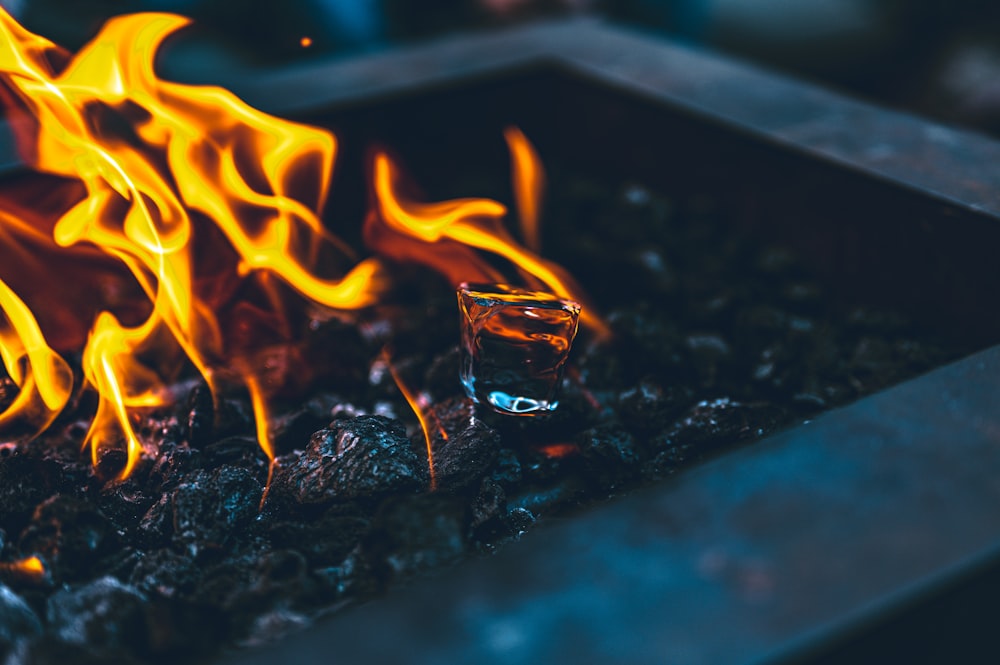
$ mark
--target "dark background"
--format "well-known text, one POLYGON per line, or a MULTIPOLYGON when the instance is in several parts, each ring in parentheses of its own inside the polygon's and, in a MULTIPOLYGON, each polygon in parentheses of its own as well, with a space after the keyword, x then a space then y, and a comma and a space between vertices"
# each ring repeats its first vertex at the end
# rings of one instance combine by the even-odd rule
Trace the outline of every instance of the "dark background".
POLYGON ((225 82, 235 75, 310 60, 378 50, 395 44, 424 40, 452 32, 482 29, 566 14, 594 14, 707 48, 750 59, 886 105, 1000 135, 1000 3, 990 0, 607 0, 242 0, 0 0, 30 29, 72 49, 84 43, 109 16, 137 11, 172 11, 193 17, 197 23, 168 53, 163 68, 166 75, 195 82, 225 82))

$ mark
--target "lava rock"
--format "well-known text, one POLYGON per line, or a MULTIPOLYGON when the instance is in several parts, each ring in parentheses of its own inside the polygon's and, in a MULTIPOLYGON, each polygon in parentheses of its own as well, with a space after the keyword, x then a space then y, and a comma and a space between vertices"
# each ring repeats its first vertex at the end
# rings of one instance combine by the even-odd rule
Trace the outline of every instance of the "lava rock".
POLYGON ((275 427, 273 434, 273 442, 275 453, 279 455, 305 448, 314 433, 322 429, 330 422, 331 416, 328 410, 318 410, 307 407, 298 410, 282 419, 279 425, 275 427))
POLYGON ((172 494, 163 494, 157 502, 153 504, 139 522, 134 535, 136 542, 145 548, 150 549, 165 546, 173 534, 173 515, 172 494))
POLYGON ((691 408, 685 416, 652 440, 652 447, 656 455, 650 466, 650 475, 660 475, 688 462, 692 461, 721 448, 749 438, 758 438, 772 431, 780 421, 781 411, 774 407, 762 404, 745 404, 724 398, 701 402, 691 408))
POLYGON ((638 434, 648 434, 659 431, 675 420, 684 410, 690 406, 694 398, 692 390, 686 386, 673 383, 665 387, 647 377, 637 385, 622 393, 619 398, 618 413, 627 427, 638 434))
POLYGON ((587 475, 596 481, 600 486, 611 487, 636 475, 641 459, 634 440, 630 433, 620 424, 612 422, 589 429, 579 435, 576 440, 582 457, 587 475))
POLYGON ((98 500, 98 506, 103 514, 109 518, 118 530, 125 532, 132 532, 137 526, 139 521, 152 505, 155 499, 153 495, 145 489, 145 484, 138 482, 132 478, 111 481, 103 487, 98 500))
POLYGON ((240 536, 257 515, 263 489, 253 473, 243 468, 223 465, 212 471, 199 470, 187 475, 174 492, 172 500, 173 518, 173 538, 196 554, 204 550, 223 549, 240 536))
POLYGON ((211 390, 206 383, 203 381, 196 384, 189 394, 188 399, 188 413, 186 421, 187 427, 187 441, 190 447, 197 449, 211 442, 214 428, 214 401, 211 390))
POLYGON ((455 398, 441 403, 434 408, 435 417, 448 436, 443 440, 439 437, 433 449, 433 464, 438 489, 454 491, 462 490, 479 483, 496 461, 500 444, 500 434, 474 416, 471 402, 464 398, 455 398))
POLYGON ((716 385, 719 376, 724 370, 726 364, 732 361, 732 349, 730 345, 721 335, 715 333, 690 335, 685 340, 690 359, 697 375, 699 384, 703 388, 709 388, 716 385))
POLYGON ((426 494, 409 497, 393 497, 386 500, 373 521, 372 529, 363 542, 363 549, 373 571, 385 582, 401 576, 427 571, 460 560, 466 551, 466 540, 464 536, 468 520, 464 500, 453 495, 437 494, 426 494))
POLYGON ((6 654, 20 642, 31 639, 41 634, 42 628, 40 619, 25 601, 25 600, 5 585, 0 585, 0 656, 6 654))
POLYGON ((313 566, 331 566, 343 560, 368 531, 370 523, 369 518, 349 504, 345 506, 337 504, 333 506, 318 518, 306 521, 281 519, 275 522, 268 531, 269 538, 276 547, 285 547, 294 549, 302 553, 313 566))
POLYGON ((93 653, 113 657, 117 655, 140 655, 146 653, 149 644, 146 612, 147 597, 133 587, 124 584, 112 577, 104 577, 79 588, 59 590, 49 598, 46 610, 47 634, 62 643, 79 646, 93 653))
POLYGON ((315 433, 305 451, 277 458, 275 466, 272 493, 291 497, 298 504, 322 504, 337 501, 376 497, 388 494, 413 492, 424 486, 426 470, 406 437, 402 423, 380 416, 360 416, 354 418, 334 421, 328 428, 315 433))
POLYGON ((266 477, 269 461, 255 438, 247 436, 230 436, 214 442, 204 447, 202 451, 202 459, 201 466, 205 469, 214 469, 225 465, 250 470, 254 475, 262 480, 266 477))
POLYGON ((516 453, 512 450, 508 448, 501 448, 498 452, 496 463, 494 469, 491 474, 491 478, 497 483, 503 487, 508 489, 516 486, 521 482, 523 475, 521 463, 516 453))
POLYGON ((0 527, 11 533, 18 533, 27 523, 37 505, 57 492, 63 484, 63 475, 61 465, 54 460, 39 458, 24 454, 17 453, 0 458, 0 527))
POLYGON ((184 476, 201 466, 202 458, 201 451, 186 445, 168 444, 161 447, 158 457, 151 468, 147 478, 147 482, 151 488, 163 492, 168 492, 173 490, 184 476))
POLYGON ((470 525, 475 529, 491 521, 498 519, 503 516, 506 508, 506 493, 500 485, 491 479, 485 478, 482 482, 478 493, 472 504, 472 517, 470 525))
POLYGON ((190 594, 201 580, 201 569, 192 558, 169 549, 158 549, 145 554, 132 569, 128 582, 141 591, 156 594, 168 598, 190 594))
POLYGON ((65 581, 79 580, 90 574, 96 564, 102 559, 118 549, 120 541, 113 524, 91 504, 81 499, 61 494, 42 503, 34 511, 31 523, 22 533, 19 542, 19 548, 22 552, 38 554, 44 558, 49 565, 49 571, 57 580, 65 581))

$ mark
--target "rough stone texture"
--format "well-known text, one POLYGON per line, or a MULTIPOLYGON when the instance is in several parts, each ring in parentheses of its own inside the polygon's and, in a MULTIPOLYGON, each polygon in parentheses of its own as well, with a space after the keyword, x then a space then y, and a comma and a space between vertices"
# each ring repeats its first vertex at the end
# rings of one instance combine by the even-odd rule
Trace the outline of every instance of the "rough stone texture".
POLYGON ((89 502, 69 496, 56 496, 40 504, 34 512, 31 523, 20 536, 19 545, 20 551, 41 555, 49 565, 50 572, 60 581, 72 581, 82 579, 89 575, 99 560, 118 550, 120 542, 113 524, 89 502))
POLYGON ((0 584, 0 654, 6 653, 21 641, 37 637, 42 631, 42 626, 39 618, 24 600, 7 586, 0 584))
POLYGON ((81 646, 92 652, 111 654, 120 653, 142 653, 148 649, 148 632, 146 616, 147 598, 135 588, 124 584, 112 577, 105 577, 78 588, 69 588, 58 591, 49 598, 46 611, 47 633, 60 642, 81 646))
POLYGON ((225 548, 229 541, 247 527, 257 514, 263 488, 251 472, 237 467, 221 466, 212 471, 199 470, 187 475, 174 492, 172 502, 174 539, 197 552, 204 549, 225 548))
POLYGON ((447 439, 438 436, 434 443, 434 469, 438 489, 457 491, 476 485, 496 462, 500 445, 499 433, 474 416, 471 402, 464 398, 454 398, 437 405, 433 410, 436 420, 447 434, 447 439))
POLYGON ((361 416, 353 418, 334 421, 329 428, 315 432, 304 452, 281 457, 275 467, 272 493, 290 497, 298 504, 321 504, 358 498, 369 498, 392 493, 403 493, 415 491, 426 484, 424 464, 414 451, 400 423, 381 416, 361 416))

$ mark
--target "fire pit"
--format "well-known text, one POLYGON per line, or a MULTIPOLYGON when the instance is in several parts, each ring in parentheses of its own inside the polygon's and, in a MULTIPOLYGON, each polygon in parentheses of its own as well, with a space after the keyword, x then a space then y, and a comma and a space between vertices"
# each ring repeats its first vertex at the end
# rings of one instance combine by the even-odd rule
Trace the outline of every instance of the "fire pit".
MULTIPOLYGON (((335 647, 343 660, 423 660, 689 662, 797 657, 838 649, 883 648, 907 616, 853 644, 842 639, 875 619, 885 620, 935 584, 958 590, 954 580, 988 562, 996 528, 991 411, 997 361, 991 350, 680 474, 688 462, 793 423, 996 341, 996 314, 982 308, 998 276, 991 260, 996 200, 980 188, 1000 149, 969 136, 873 109, 734 65, 594 24, 539 26, 295 72, 236 91, 263 108, 333 129, 341 140, 329 216, 347 245, 380 247, 396 261, 423 261, 398 244, 385 249, 385 230, 338 225, 382 210, 370 200, 387 147, 434 202, 474 194, 508 198, 510 159, 501 132, 515 125, 531 138, 551 173, 541 246, 586 285, 618 346, 585 345, 571 358, 562 406, 548 419, 509 418, 480 410, 472 421, 460 385, 454 286, 421 269, 396 265, 397 296, 369 319, 318 318, 304 342, 309 359, 336 358, 319 372, 326 390, 277 415, 255 447, 247 409, 258 406, 252 384, 245 400, 214 400, 206 387, 187 387, 179 430, 177 410, 139 422, 138 438, 160 441, 161 456, 141 462, 108 450, 93 469, 61 452, 59 472, 78 495, 54 499, 30 483, 4 518, 21 531, 4 579, 29 600, 8 602, 30 635, 32 607, 64 646, 31 652, 44 662, 96 638, 99 653, 164 658, 202 649, 181 636, 230 631, 247 643, 244 609, 260 640, 306 621, 307 615, 275 598, 349 600, 513 540, 540 515, 559 515, 650 480, 659 485, 526 537, 496 556, 340 615, 316 632, 282 644, 281 658, 305 663, 335 647), (830 359, 822 343, 844 334, 847 359, 830 359), (804 374, 785 374, 790 349, 809 360, 804 374), (421 433, 402 429, 428 414, 425 466, 421 433), (67 588, 55 592, 32 581, 48 573, 67 588), (217 612, 240 598, 239 620, 217 612), (108 575, 94 580, 92 562, 103 561, 108 575), (360 397, 338 394, 361 381, 360 397)), ((17 467, 58 463, 37 451, 42 440, 10 454, 3 471, 10 484, 18 482, 17 467)), ((244 662, 280 657, 264 651, 237 655, 244 662)), ((599 317, 590 340, 603 337, 599 317)))

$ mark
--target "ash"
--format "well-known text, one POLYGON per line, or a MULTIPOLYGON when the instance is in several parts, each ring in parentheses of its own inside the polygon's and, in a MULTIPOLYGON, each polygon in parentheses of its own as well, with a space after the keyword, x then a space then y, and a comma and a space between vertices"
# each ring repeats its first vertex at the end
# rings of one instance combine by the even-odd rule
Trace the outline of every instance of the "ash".
MULTIPOLYGON (((373 309, 358 326, 330 318, 305 330, 304 352, 321 368, 306 399, 289 399, 276 424, 274 469, 256 444, 248 399, 231 395, 215 405, 204 384, 191 387, 188 399, 171 410, 151 414, 142 425, 142 437, 160 447, 157 459, 144 458, 130 478, 116 481, 125 459, 111 451, 94 468, 78 453, 88 404, 63 417, 41 441, 0 448, 0 562, 14 562, 37 555, 46 567, 43 577, 0 567, 0 658, 18 663, 169 662, 209 658, 220 650, 265 643, 300 629, 319 615, 377 595, 401 581, 441 571, 471 556, 488 555, 545 520, 650 482, 659 482, 704 459, 931 368, 970 350, 936 341, 893 312, 834 302, 792 253, 727 231, 724 216, 703 200, 671 201, 637 185, 613 187, 572 177, 554 178, 545 252, 568 267, 586 287, 616 333, 612 342, 598 345, 582 334, 573 351, 558 410, 547 417, 512 419, 474 407, 461 392, 454 293, 434 275, 411 268, 395 302, 373 309), (388 372, 376 370, 385 344, 393 346, 393 365, 410 386, 432 396, 434 492, 423 436, 388 372)), ((17 390, 8 379, 0 385, 0 400, 13 400, 17 390)))

